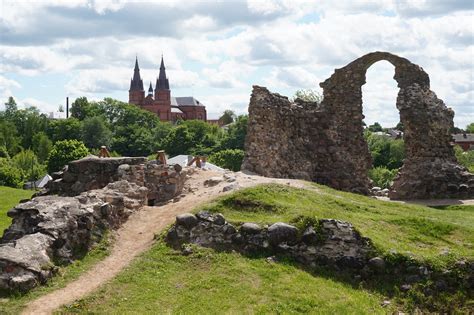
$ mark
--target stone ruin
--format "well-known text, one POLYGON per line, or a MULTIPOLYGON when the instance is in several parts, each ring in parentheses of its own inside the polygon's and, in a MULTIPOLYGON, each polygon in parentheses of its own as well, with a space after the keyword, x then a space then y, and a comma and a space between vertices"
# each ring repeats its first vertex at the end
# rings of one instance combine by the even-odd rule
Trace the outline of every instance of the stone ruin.
POLYGON ((395 66, 395 76, 399 89, 396 105, 400 113, 400 119, 406 129, 404 135, 406 158, 389 192, 389 198, 396 199, 454 198, 474 198, 474 175, 458 164, 452 147, 450 130, 453 126, 454 112, 443 103, 430 88, 429 76, 421 67, 412 63, 408 60, 386 52, 374 52, 359 58, 342 68, 336 69, 334 74, 320 85, 323 89, 323 99, 322 103, 308 102, 298 99, 292 102, 286 97, 271 93, 264 87, 254 86, 249 105, 249 121, 242 170, 248 170, 267 177, 295 178, 313 181, 342 190, 364 194, 369 194, 371 186, 368 176, 368 172, 372 165, 372 159, 363 135, 362 91, 361 87, 365 84, 366 72, 371 65, 381 60, 386 60, 395 66))
POLYGON ((182 170, 179 165, 158 165, 154 162, 149 162, 144 158, 103 158, 89 157, 69 163, 65 170, 54 174, 54 181, 50 183, 47 190, 30 200, 22 202, 7 213, 12 219, 12 224, 4 233, 0 241, 0 289, 11 291, 27 291, 36 286, 47 281, 57 271, 57 266, 69 263, 85 254, 93 244, 99 242, 106 230, 117 228, 134 212, 146 205, 153 205, 176 197, 181 194, 189 169, 182 170))

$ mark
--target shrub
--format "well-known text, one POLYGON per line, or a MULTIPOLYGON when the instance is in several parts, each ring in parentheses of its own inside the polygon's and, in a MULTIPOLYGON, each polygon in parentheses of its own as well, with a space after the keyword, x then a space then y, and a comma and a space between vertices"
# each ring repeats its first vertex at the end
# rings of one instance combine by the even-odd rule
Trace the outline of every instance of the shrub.
POLYGON ((37 157, 33 151, 29 150, 23 150, 12 158, 11 162, 14 166, 22 171, 24 175, 24 179, 29 180, 36 180, 42 176, 46 173, 44 165, 39 163, 37 157))
POLYGON ((85 146, 83 142, 76 140, 63 140, 55 143, 50 153, 47 164, 48 172, 53 172, 61 170, 64 166, 70 162, 84 157, 89 154, 88 150, 85 146))
POLYGON ((463 151, 463 150, 460 146, 456 145, 454 148, 455 152, 455 155, 459 163, 460 164, 467 168, 470 172, 474 172, 474 152, 473 150, 467 151, 463 151))
POLYGON ((374 186, 377 186, 383 188, 388 188, 391 186, 392 182, 398 171, 398 169, 396 169, 390 170, 384 167, 376 167, 369 170, 369 178, 374 182, 374 186))
POLYGON ((9 160, 0 157, 0 186, 7 186, 15 188, 22 188, 24 175, 22 171, 13 165, 9 160))
POLYGON ((233 171, 239 171, 241 166, 244 155, 244 151, 237 149, 229 149, 221 151, 212 154, 209 158, 209 162, 213 163, 223 168, 229 169, 233 171))

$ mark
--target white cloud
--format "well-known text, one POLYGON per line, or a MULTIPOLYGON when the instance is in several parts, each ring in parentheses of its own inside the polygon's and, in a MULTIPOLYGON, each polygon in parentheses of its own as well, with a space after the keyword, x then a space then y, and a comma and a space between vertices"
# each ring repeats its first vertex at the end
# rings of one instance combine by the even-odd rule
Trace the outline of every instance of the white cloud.
MULTIPOLYGON (((233 106, 240 110, 246 107, 252 84, 266 84, 271 89, 286 91, 314 87, 333 73, 334 68, 340 68, 360 56, 372 51, 389 51, 407 58, 423 67, 430 75, 433 91, 456 111, 455 122, 460 125, 473 119, 474 30, 472 26, 472 5, 467 1, 374 1, 326 0, 314 2, 289 0, 262 1, 200 2, 164 1, 145 3, 139 1, 91 0, 25 2, 4 0, 1 4, 0 25, 2 40, 0 47, 0 72, 4 79, 11 80, 11 74, 15 74, 15 82, 22 85, 21 75, 33 76, 41 84, 44 75, 55 73, 67 77, 68 83, 57 95, 63 95, 67 92, 92 97, 116 93, 126 93, 133 68, 134 57, 138 53, 144 84, 155 83, 162 52, 172 88, 199 88, 201 101, 211 107, 213 111, 220 111, 223 106, 233 106)), ((393 68, 390 75, 374 64, 375 76, 367 83, 376 87, 363 95, 374 97, 363 106, 368 119, 394 121, 398 119, 393 98, 387 96, 386 89, 392 85, 393 68), (371 104, 388 104, 383 110, 371 104), (394 108, 393 112, 385 112, 387 107, 394 108)), ((10 92, 18 87, 5 84, 0 93, 10 92)), ((38 94, 57 92, 31 89, 34 96, 41 99, 38 94)))

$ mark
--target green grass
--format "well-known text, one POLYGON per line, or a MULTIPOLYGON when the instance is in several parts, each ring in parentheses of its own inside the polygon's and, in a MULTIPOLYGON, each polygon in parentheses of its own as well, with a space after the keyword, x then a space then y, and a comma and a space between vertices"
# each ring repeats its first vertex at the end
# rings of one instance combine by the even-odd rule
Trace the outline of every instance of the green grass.
POLYGON ((395 202, 387 202, 364 196, 337 191, 324 186, 313 184, 320 194, 310 190, 298 189, 280 185, 265 185, 239 191, 233 194, 222 198, 199 209, 222 213, 230 221, 235 223, 246 222, 254 222, 262 224, 269 224, 280 221, 285 222, 300 222, 302 217, 322 219, 327 218, 338 219, 350 222, 361 232, 363 236, 369 237, 380 252, 387 252, 394 251, 411 257, 421 262, 426 262, 434 266, 443 267, 460 258, 474 259, 474 206, 450 206, 439 209, 416 205, 411 205, 395 202))
MULTIPOLYGON (((93 294, 61 309, 60 313, 91 313, 144 314, 161 313, 198 314, 263 314, 274 313, 363 314, 394 313, 399 308, 412 311, 419 305, 414 301, 421 299, 422 309, 436 303, 440 308, 461 307, 460 312, 469 308, 465 301, 465 292, 459 292, 435 302, 419 295, 419 291, 414 290, 407 296, 399 295, 397 288, 400 283, 386 275, 373 282, 359 282, 348 273, 322 268, 307 269, 286 259, 276 263, 270 263, 263 257, 251 257, 232 252, 220 252, 193 246, 194 253, 187 257, 167 246, 159 239, 151 249, 138 258, 112 281, 93 294), (388 296, 393 303, 388 307, 379 306, 388 296)), ((461 257, 473 259, 473 206, 452 206, 436 209, 421 206, 379 201, 371 198, 337 191, 321 186, 315 186, 320 192, 297 189, 279 185, 263 185, 236 192, 195 210, 208 210, 222 213, 232 222, 256 222, 264 224, 280 221, 301 225, 319 218, 333 218, 351 221, 363 235, 373 238, 376 248, 383 253, 393 250, 442 267, 461 257), (450 255, 439 255, 445 249, 450 251, 450 255)))
POLYGON ((0 186, 0 235, 3 234, 4 229, 6 229, 11 223, 11 219, 6 214, 6 212, 15 206, 22 199, 27 199, 31 197, 34 192, 35 191, 18 189, 2 186, 0 186))
POLYGON ((315 276, 301 269, 290 262, 269 263, 263 258, 246 257, 236 253, 226 253, 195 247, 192 255, 184 256, 165 245, 162 241, 158 241, 154 246, 111 282, 102 287, 98 292, 61 309, 60 313, 129 314, 249 314, 275 313, 362 314, 381 314, 390 309, 380 307, 384 297, 377 293, 370 292, 324 276, 315 276))
POLYGON ((38 287, 25 294, 19 294, 13 295, 4 293, 0 293, 0 314, 19 314, 27 303, 41 296, 66 286, 70 282, 78 278, 83 273, 90 269, 95 264, 106 257, 109 253, 109 244, 111 240, 110 236, 106 234, 99 243, 94 246, 92 250, 81 259, 75 261, 71 264, 67 266, 59 268, 58 274, 49 281, 46 285, 38 287))

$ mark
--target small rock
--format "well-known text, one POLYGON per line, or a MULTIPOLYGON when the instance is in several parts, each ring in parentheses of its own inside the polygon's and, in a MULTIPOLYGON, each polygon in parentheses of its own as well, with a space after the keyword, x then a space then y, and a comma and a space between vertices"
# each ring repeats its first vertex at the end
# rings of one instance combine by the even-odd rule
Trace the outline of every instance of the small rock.
POLYGON ((269 240, 272 245, 276 245, 282 243, 293 243, 297 241, 298 229, 295 227, 285 223, 279 222, 270 226, 268 229, 269 240))
POLYGON ((304 232, 302 236, 302 241, 307 244, 316 244, 318 241, 318 236, 316 232, 312 226, 309 226, 304 232))
POLYGON ((189 230, 190 229, 198 224, 198 220, 195 215, 194 215, 190 213, 184 213, 186 214, 181 214, 177 216, 176 217, 176 224, 184 227, 189 230))
POLYGON ((240 230, 242 234, 256 234, 260 233, 262 229, 261 228, 258 224, 254 223, 245 223, 241 226, 240 230))
POLYGON ((223 215, 219 213, 214 216, 214 218, 213 223, 217 225, 223 225, 227 222, 226 221, 223 215))
POLYGON ((222 191, 225 192, 235 190, 239 188, 239 185, 236 183, 232 183, 232 184, 225 186, 224 186, 222 191))
POLYGON ((204 181, 204 186, 211 187, 216 185, 222 182, 224 178, 220 177, 215 176, 217 177, 212 177, 204 181))
POLYGON ((383 258, 379 257, 373 257, 375 258, 371 258, 368 263, 370 268, 373 270, 380 272, 383 272, 385 269, 385 262, 383 258))
POLYGON ((392 303, 388 300, 384 300, 381 304, 382 307, 385 307, 390 305, 392 303))
POLYGON ((404 284, 400 286, 400 290, 403 292, 407 292, 408 291, 413 287, 409 284, 404 284))
POLYGON ((276 257, 274 256, 269 256, 271 257, 267 257, 266 260, 268 263, 276 263, 277 261, 276 257))

